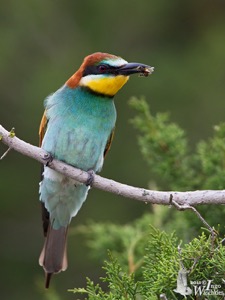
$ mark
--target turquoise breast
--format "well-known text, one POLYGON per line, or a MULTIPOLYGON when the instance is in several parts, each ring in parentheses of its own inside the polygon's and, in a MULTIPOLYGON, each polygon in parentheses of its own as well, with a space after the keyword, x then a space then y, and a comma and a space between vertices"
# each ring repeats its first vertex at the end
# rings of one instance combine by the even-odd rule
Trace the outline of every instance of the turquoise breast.
POLYGON ((116 119, 116 112, 114 103, 112 98, 97 96, 81 88, 71 89, 66 86, 64 86, 54 94, 47 98, 46 104, 48 123, 47 131, 42 144, 43 149, 52 154, 56 158, 84 170, 94 169, 94 171, 98 171, 101 169, 103 161, 103 155, 108 138, 115 125, 116 119))

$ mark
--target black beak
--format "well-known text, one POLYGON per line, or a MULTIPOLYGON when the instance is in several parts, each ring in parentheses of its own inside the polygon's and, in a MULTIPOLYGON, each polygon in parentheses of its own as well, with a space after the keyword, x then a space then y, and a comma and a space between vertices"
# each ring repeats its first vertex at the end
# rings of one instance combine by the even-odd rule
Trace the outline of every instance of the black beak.
POLYGON ((128 63, 122 66, 117 68, 117 74, 123 75, 125 76, 129 76, 129 75, 138 73, 142 76, 147 76, 153 73, 154 69, 155 68, 144 64, 138 63, 128 63))

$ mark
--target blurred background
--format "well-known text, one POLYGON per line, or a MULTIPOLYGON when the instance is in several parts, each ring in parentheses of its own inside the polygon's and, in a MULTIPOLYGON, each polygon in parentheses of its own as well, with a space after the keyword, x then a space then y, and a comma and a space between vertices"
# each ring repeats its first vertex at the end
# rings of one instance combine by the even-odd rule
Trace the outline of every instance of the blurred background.
MULTIPOLYGON (((38 145, 38 130, 43 111, 43 101, 45 97, 56 90, 77 70, 85 56, 96 51, 107 52, 121 56, 128 61, 145 63, 155 67, 155 73, 147 79, 133 76, 125 87, 119 93, 116 98, 118 117, 116 133, 112 148, 106 160, 101 175, 109 178, 140 187, 147 187, 150 179, 137 145, 136 133, 129 122, 134 113, 129 107, 127 103, 131 96, 145 96, 150 104, 152 112, 167 111, 171 112, 171 119, 186 130, 193 150, 197 141, 210 137, 214 125, 225 120, 225 2, 221 0, 157 1, 144 0, 140 1, 125 0, 117 1, 71 1, 67 0, 61 1, 10 0, 1 2, 0 19, 0 35, 1 39, 0 54, 0 90, 1 96, 0 123, 8 130, 15 126, 17 136, 32 144, 38 145)), ((56 290, 59 297, 54 299, 74 299, 73 294, 67 292, 67 289, 84 285, 86 275, 94 279, 102 272, 99 265, 90 257, 84 238, 77 236, 69 236, 68 250, 69 254, 69 267, 67 271, 53 278, 51 291, 44 291, 44 272, 38 264, 38 258, 43 242, 38 191, 38 185, 40 178, 40 164, 15 152, 10 152, 4 160, 0 162, 0 233, 1 237, 0 258, 1 269, 0 280, 0 299, 47 299, 56 290)), ((99 221, 109 221, 122 224, 133 220, 150 208, 141 203, 93 189, 79 214, 73 221, 71 227, 81 226, 90 220, 99 221)), ((0 143, 0 155, 7 149, 0 143)))

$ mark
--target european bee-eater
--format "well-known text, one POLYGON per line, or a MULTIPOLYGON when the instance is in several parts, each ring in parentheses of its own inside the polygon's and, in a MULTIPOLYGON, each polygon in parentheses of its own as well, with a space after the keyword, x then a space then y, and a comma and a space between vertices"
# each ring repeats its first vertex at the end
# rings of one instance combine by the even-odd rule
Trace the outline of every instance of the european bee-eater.
MULTIPOLYGON (((40 138, 40 146, 54 158, 65 162, 68 164, 86 171, 98 172, 101 170, 105 156, 109 149, 112 141, 116 118, 116 111, 113 99, 115 95, 129 79, 129 75, 137 73, 146 76, 154 71, 152 67, 138 63, 129 63, 120 57, 105 53, 98 52, 87 56, 78 70, 61 88, 47 98, 45 102, 45 111, 40 126, 39 134, 40 138)), ((87 196, 89 186, 68 178, 61 174, 51 169, 46 165, 44 167, 43 176, 40 186, 40 199, 42 203, 42 215, 45 240, 44 246, 39 259, 40 266, 43 266, 46 276, 46 289, 49 286, 51 275, 65 270, 67 266, 66 241, 67 231, 71 218, 75 216, 81 207, 87 196)))

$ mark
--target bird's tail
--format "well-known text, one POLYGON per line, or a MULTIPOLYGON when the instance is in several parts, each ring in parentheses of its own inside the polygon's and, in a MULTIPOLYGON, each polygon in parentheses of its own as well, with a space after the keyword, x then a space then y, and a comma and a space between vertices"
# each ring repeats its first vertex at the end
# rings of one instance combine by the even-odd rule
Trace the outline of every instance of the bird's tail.
POLYGON ((50 283, 51 276, 56 273, 58 273, 67 269, 67 251, 66 247, 67 241, 67 231, 68 227, 62 227, 59 229, 53 229, 51 225, 50 224, 48 230, 43 249, 40 255, 39 259, 39 263, 43 268, 45 272, 46 276, 45 287, 48 288, 50 283))

